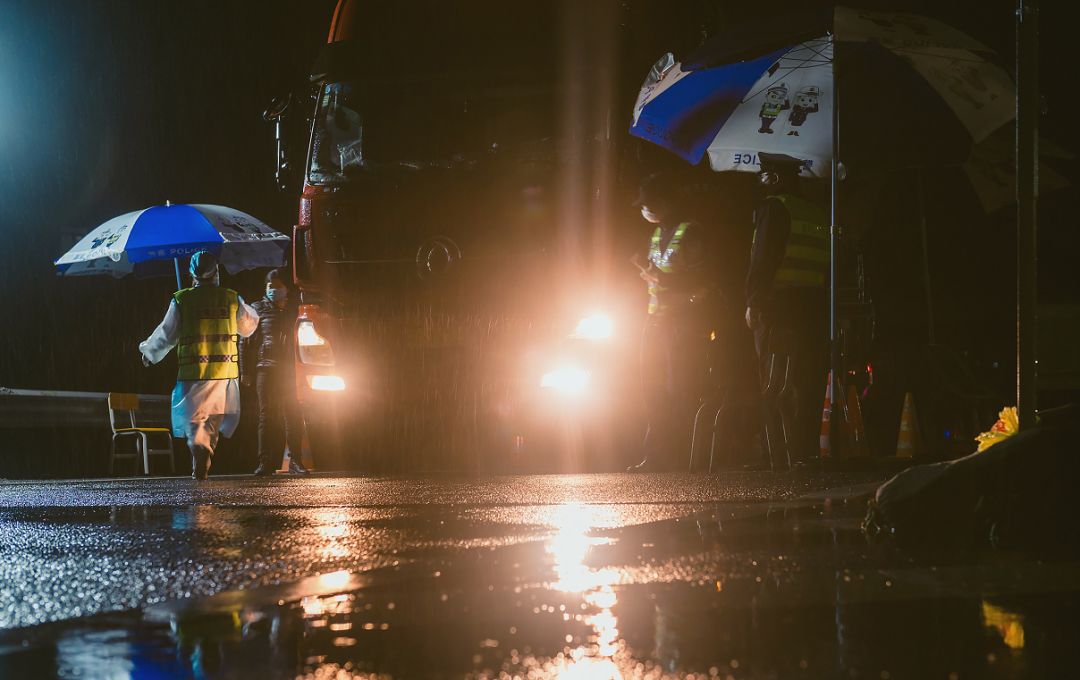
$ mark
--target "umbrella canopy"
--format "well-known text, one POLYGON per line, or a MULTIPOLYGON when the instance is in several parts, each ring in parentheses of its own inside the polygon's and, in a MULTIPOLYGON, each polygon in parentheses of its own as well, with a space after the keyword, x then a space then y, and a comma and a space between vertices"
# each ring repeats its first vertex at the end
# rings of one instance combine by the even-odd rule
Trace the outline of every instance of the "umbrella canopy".
POLYGON ((638 96, 631 133, 676 153, 694 165, 707 153, 713 170, 759 171, 759 153, 785 154, 804 161, 802 175, 831 178, 829 302, 833 409, 843 390, 837 314, 838 202, 837 180, 846 172, 860 175, 872 170, 962 163, 973 146, 1016 116, 1014 85, 1006 72, 986 58, 990 50, 965 34, 932 19, 908 14, 872 12, 839 7, 825 11, 794 14, 738 25, 714 36, 683 65, 668 54, 654 65, 638 96))
POLYGON ((683 64, 667 54, 653 67, 636 101, 632 134, 660 145, 696 165, 706 153, 714 170, 758 171, 758 152, 782 153, 805 160, 805 175, 828 177, 837 143, 842 144, 844 164, 850 169, 884 168, 961 162, 974 142, 980 141, 1015 116, 1013 84, 1007 73, 988 59, 989 50, 979 42, 935 20, 913 15, 870 12, 839 7, 832 10, 787 16, 767 23, 742 25, 714 36, 683 64))
POLYGON ((231 273, 253 268, 283 266, 290 238, 248 214, 229 207, 202 204, 184 205, 167 204, 133 212, 113 218, 94 229, 55 262, 59 273, 66 276, 97 275, 125 276, 134 272, 146 263, 181 259, 201 250, 215 253, 226 270, 231 273))

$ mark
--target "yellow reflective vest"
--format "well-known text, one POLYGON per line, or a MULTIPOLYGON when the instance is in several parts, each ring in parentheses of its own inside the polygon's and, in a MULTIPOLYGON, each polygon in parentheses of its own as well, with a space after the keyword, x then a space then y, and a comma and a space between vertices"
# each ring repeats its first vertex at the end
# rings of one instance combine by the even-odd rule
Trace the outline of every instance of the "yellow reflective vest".
POLYGON ((239 303, 238 294, 232 290, 215 286, 199 286, 178 291, 173 296, 179 307, 181 325, 177 350, 179 367, 178 381, 231 379, 239 377, 237 324, 236 319, 239 303))
POLYGON ((788 211, 791 227, 782 259, 774 280, 774 288, 813 287, 823 287, 827 282, 829 263, 829 243, 827 221, 824 210, 813 203, 795 195, 783 194, 769 197, 780 200, 788 211))
MULTIPOLYGON (((658 270, 665 273, 672 273, 671 259, 679 250, 683 236, 689 226, 689 222, 683 222, 677 226, 665 250, 661 248, 662 227, 657 227, 652 235, 649 255, 649 259, 658 270)), ((648 314, 655 314, 662 310, 660 295, 667 289, 651 281, 648 286, 649 299, 648 314)))

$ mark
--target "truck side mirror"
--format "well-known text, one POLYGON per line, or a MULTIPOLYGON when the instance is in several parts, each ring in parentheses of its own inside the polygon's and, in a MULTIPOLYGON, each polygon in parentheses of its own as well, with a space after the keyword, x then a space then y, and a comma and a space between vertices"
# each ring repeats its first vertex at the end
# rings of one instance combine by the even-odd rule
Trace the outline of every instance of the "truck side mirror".
POLYGON ((288 156, 288 145, 285 138, 284 123, 294 96, 290 93, 282 96, 275 97, 264 111, 262 115, 263 121, 274 124, 274 131, 276 150, 275 180, 279 191, 287 191, 292 178, 292 166, 288 156))

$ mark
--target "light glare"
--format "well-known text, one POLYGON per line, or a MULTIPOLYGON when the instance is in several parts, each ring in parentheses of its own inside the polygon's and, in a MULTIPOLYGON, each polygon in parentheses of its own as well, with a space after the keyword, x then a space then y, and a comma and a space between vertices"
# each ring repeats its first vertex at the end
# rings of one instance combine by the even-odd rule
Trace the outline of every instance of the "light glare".
POLYGON ((553 389, 564 394, 579 395, 585 392, 589 382, 590 374, 586 371, 577 367, 569 366, 562 366, 543 374, 541 381, 541 387, 547 389, 553 389))
POLYGON ((343 391, 346 385, 342 377, 334 375, 312 375, 307 377, 309 385, 314 391, 343 391))
POLYGON ((297 342, 302 347, 326 346, 327 342, 316 330, 313 322, 305 320, 300 322, 297 331, 297 342))
POLYGON ((603 314, 592 314, 581 319, 576 326, 573 336, 579 338, 597 341, 608 340, 614 335, 614 324, 611 318, 603 314))

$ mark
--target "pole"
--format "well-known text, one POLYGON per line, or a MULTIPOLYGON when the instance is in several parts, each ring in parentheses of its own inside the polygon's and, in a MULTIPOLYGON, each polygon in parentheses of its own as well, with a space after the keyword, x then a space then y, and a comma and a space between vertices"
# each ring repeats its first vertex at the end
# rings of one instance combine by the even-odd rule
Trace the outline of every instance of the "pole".
POLYGON ((922 262, 924 289, 926 300, 928 332, 928 343, 932 345, 936 344, 932 290, 929 262, 927 222, 924 192, 924 180, 921 171, 917 171, 918 199, 922 254, 922 262))
POLYGON ((174 258, 174 267, 178 291, 183 288, 180 267, 179 262, 179 258, 174 258))
MULTIPOLYGON (((842 394, 841 387, 841 361, 838 334, 837 301, 838 275, 838 242, 839 238, 838 215, 838 189, 840 165, 839 160, 839 105, 837 68, 837 43, 834 35, 832 41, 832 61, 833 73, 832 102, 832 142, 829 247, 829 316, 830 322, 829 339, 830 362, 832 387, 831 394, 831 413, 835 415, 838 411, 837 404, 842 394)), ((838 431, 832 427, 831 432, 838 431)))
POLYGON ((1016 104, 1017 210, 1017 403, 1020 429, 1028 429, 1034 425, 1037 402, 1036 346, 1037 322, 1037 209, 1038 187, 1038 118, 1040 111, 1038 76, 1038 0, 1018 0, 1016 15, 1016 62, 1017 84, 1016 104))

